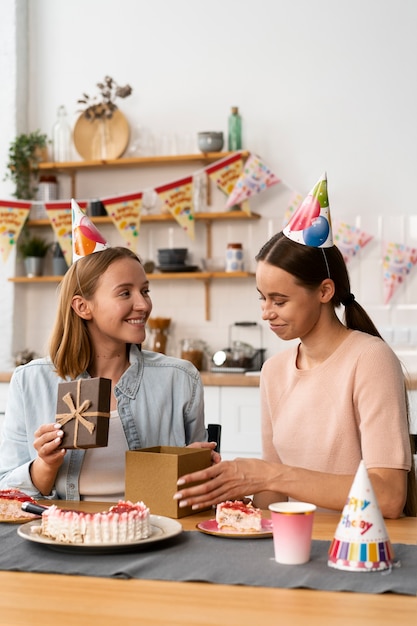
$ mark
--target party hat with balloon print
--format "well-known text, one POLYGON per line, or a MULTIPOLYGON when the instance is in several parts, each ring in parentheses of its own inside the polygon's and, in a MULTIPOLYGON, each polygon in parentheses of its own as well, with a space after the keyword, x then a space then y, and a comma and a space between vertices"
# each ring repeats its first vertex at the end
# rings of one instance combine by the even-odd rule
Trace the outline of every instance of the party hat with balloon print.
POLYGON ((72 214, 72 244, 73 262, 90 254, 101 251, 109 247, 105 239, 94 225, 86 214, 82 210, 76 201, 72 198, 71 202, 72 214))
POLYGON ((325 172, 314 187, 300 205, 291 218, 289 222, 283 231, 284 235, 296 242, 308 246, 325 248, 333 246, 333 239, 329 205, 327 187, 327 177, 325 172))

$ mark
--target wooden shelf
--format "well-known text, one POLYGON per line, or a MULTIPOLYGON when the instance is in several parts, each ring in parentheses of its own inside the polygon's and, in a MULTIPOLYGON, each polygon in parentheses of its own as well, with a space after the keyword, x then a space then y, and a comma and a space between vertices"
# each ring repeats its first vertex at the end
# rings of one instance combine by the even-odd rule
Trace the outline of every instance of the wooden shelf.
MULTIPOLYGON (((203 221, 210 222, 217 221, 250 220, 255 220, 260 219, 260 215, 256 213, 252 213, 248 215, 244 212, 240 210, 231 210, 233 211, 217 212, 213 212, 195 213, 195 221, 203 221)), ((141 216, 141 223, 172 222, 176 219, 169 213, 161 213, 159 214, 145 214, 141 216)), ((28 220, 27 225, 30 227, 49 227, 52 225, 47 217, 43 219, 28 220)), ((96 224, 114 224, 110 216, 101 216, 99 217, 90 217, 91 221, 96 224)))
MULTIPOLYGON (((91 160, 64 162, 42 162, 38 164, 39 170, 55 171, 64 173, 73 171, 84 170, 122 167, 120 168, 147 166, 167 165, 197 162, 210 163, 227 157, 236 153, 234 152, 212 152, 208 153, 159 156, 135 157, 124 158, 108 160, 91 160)), ((246 151, 241 151, 244 158, 250 154, 246 151)))
MULTIPOLYGON (((150 281, 155 280, 200 280, 223 279, 236 279, 249 278, 255 276, 255 273, 242 271, 236 272, 197 272, 178 272, 148 273, 147 276, 150 281)), ((57 283, 61 281, 64 276, 56 275, 50 276, 29 277, 25 276, 16 276, 8 278, 8 282, 21 283, 57 283)))
MULTIPOLYGON (((154 281, 181 280, 199 280, 204 283, 205 295, 205 320, 208 321, 211 319, 211 310, 210 291, 209 286, 212 279, 242 279, 253 278, 256 274, 249 272, 224 272, 183 272, 151 273, 147 274, 148 278, 150 282, 154 281)), ((44 283, 58 283, 62 281, 63 276, 48 276, 32 277, 20 276, 10 277, 8 281, 16 283, 33 283, 37 284, 44 283)))
MULTIPOLYGON (((64 162, 41 162, 38 166, 40 172, 45 171, 60 174, 65 174, 69 176, 71 180, 71 197, 76 197, 76 176, 77 172, 103 169, 126 168, 141 168, 160 166, 166 166, 180 164, 195 163, 208 164, 235 154, 235 152, 214 152, 210 153, 175 155, 124 158, 108 160, 91 160, 64 162)), ((250 156, 247 151, 241 151, 243 158, 250 156)))

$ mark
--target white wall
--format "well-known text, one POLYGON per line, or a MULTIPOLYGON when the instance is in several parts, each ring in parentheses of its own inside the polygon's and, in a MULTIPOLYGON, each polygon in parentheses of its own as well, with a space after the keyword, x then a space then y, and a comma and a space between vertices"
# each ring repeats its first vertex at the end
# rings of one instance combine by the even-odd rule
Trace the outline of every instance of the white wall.
MULTIPOLYGON (((241 238, 246 248, 248 265, 270 231, 280 229, 291 188, 306 194, 325 169, 328 175, 332 219, 354 220, 375 235, 375 241, 351 267, 353 291, 383 328, 414 327, 417 292, 416 276, 385 308, 382 304, 380 240, 386 235, 417 246, 415 187, 417 132, 417 92, 415 82, 417 3, 411 0, 262 0, 256 3, 245 0, 151 0, 38 0, 29 3, 29 67, 28 130, 39 128, 50 135, 59 104, 66 104, 73 125, 78 115, 76 102, 83 92, 91 93, 96 83, 109 73, 121 84, 130 83, 135 92, 119 104, 133 128, 144 125, 157 136, 164 132, 194 133, 200 130, 225 130, 230 105, 238 105, 243 115, 245 148, 257 152, 286 184, 268 190, 251 204, 264 218, 259 225, 220 232, 215 243, 221 255, 228 238, 241 238)), ((205 323, 202 287, 180 282, 172 285, 161 283, 152 288, 155 314, 174 318, 170 352, 176 352, 180 337, 202 335, 214 349, 225 346, 228 324, 239 319, 261 319, 254 283, 217 283, 212 292, 213 320, 205 323)), ((84 197, 143 188, 136 172, 131 174, 83 181, 79 193, 84 197)), ((53 317, 54 288, 42 288, 42 293, 26 291, 22 302, 50 302, 41 319, 46 333, 53 317)), ((32 332, 35 325, 21 329, 19 341, 32 344, 14 346, 43 350, 44 334, 32 332)), ((0 157, 16 131, 16 125, 1 122, 0 157)), ((264 330, 269 353, 284 347, 264 330)), ((140 244, 148 254, 149 236, 143 228, 140 244)), ((10 194, 10 186, 0 181, 0 195, 10 194)), ((183 244, 182 233, 176 231, 176 245, 183 244)), ((0 73, 3 69, 8 59, 0 56, 0 73)), ((7 105, 2 97, 0 110, 7 114, 7 105)), ((167 182, 166 171, 155 175, 167 182)), ((24 109, 27 101, 22 97, 18 107, 24 109)), ((0 22, 0 40, 5 35, 0 22)), ((17 2, 3 0, 2 6, 17 2)))

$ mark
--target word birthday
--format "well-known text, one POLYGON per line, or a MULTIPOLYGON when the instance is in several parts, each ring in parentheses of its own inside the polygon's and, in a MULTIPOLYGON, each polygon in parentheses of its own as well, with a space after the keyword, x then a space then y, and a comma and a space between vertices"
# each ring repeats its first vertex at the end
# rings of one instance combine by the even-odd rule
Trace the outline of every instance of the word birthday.
POLYGON ((374 525, 370 522, 356 517, 352 518, 347 514, 341 518, 341 524, 347 528, 354 528, 352 529, 360 528, 360 534, 363 535, 374 525))

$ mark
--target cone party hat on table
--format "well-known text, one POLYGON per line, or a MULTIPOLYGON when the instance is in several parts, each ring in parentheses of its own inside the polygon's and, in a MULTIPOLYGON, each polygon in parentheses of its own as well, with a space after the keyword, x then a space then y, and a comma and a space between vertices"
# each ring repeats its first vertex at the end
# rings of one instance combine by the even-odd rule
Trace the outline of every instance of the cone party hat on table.
POLYGON ((90 254, 101 251, 109 247, 105 239, 94 225, 86 214, 82 210, 76 201, 72 198, 71 202, 72 214, 72 243, 73 263, 79 259, 90 254))
POLYGON ((385 525, 364 461, 362 460, 358 469, 344 508, 333 540, 329 550, 328 565, 336 569, 363 572, 382 570, 389 568, 393 564, 394 552, 385 525))
POLYGON ((325 248, 333 246, 333 238, 327 187, 327 177, 324 173, 322 176, 295 212, 287 225, 283 230, 284 235, 295 242, 312 247, 320 247, 325 248))

